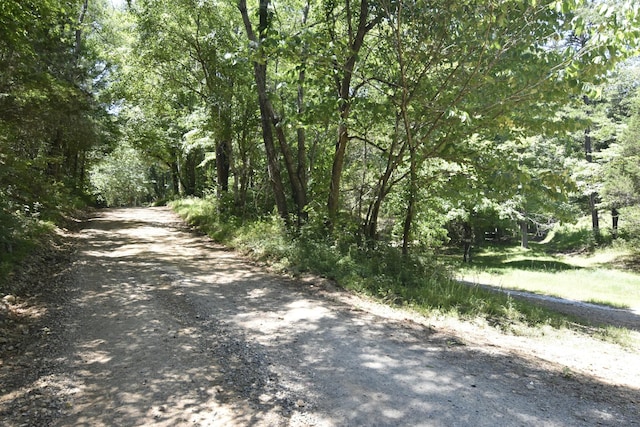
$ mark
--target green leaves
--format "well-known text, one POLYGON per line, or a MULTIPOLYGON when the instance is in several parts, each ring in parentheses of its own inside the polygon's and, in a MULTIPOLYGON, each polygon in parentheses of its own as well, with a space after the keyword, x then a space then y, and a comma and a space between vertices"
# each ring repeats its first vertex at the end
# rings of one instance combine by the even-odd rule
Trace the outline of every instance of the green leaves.
POLYGON ((147 201, 151 193, 148 171, 148 167, 143 161, 139 152, 129 145, 119 145, 113 152, 103 158, 89 170, 89 174, 91 185, 96 198, 107 206, 135 206, 147 201))

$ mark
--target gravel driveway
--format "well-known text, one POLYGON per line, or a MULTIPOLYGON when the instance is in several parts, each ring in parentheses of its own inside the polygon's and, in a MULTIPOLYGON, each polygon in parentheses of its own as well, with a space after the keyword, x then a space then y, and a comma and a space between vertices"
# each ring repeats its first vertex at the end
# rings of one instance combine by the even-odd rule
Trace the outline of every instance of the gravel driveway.
POLYGON ((48 309, 29 324, 24 344, 0 346, 0 425, 7 426, 396 426, 541 426, 640 425, 640 394, 634 386, 613 384, 507 351, 493 345, 471 345, 465 336, 378 310, 319 279, 294 280, 270 273, 190 230, 167 208, 104 210, 88 221, 74 237, 77 250, 62 282, 47 297, 48 309))

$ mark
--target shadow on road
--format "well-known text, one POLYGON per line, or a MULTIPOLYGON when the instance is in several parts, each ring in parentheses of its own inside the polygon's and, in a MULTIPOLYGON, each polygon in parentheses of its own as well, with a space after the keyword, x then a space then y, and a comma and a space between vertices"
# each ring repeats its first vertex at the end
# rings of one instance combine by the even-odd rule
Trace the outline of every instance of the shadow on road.
POLYGON ((536 363, 499 351, 471 349, 464 345, 464 337, 452 337, 413 323, 388 320, 326 297, 327 291, 321 283, 302 283, 269 274, 205 238, 189 232, 169 211, 160 208, 141 210, 110 210, 89 221, 80 235, 82 242, 76 273, 77 298, 72 305, 75 321, 68 325, 68 347, 59 350, 54 378, 63 405, 56 425, 254 425, 399 426, 403 425, 482 426, 515 425, 624 425, 640 418, 632 399, 640 398, 637 390, 610 386, 590 378, 545 369, 536 363))

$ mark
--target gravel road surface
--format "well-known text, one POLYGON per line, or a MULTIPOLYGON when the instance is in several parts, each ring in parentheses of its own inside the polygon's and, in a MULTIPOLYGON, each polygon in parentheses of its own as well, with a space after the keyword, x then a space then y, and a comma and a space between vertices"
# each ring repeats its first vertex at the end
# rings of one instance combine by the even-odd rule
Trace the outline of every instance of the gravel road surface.
POLYGON ((26 325, 19 343, 10 337, 0 342, 0 425, 5 426, 543 426, 640 425, 640 391, 631 384, 615 384, 491 344, 475 345, 463 335, 371 307, 376 306, 334 288, 327 280, 315 279, 296 280, 274 274, 190 230, 167 208, 141 209, 113 209, 101 211, 72 236, 76 250, 67 269, 49 279, 55 283, 39 293, 4 301, 15 317, 6 316, 5 324, 26 325), (31 313, 29 321, 18 319, 30 300, 31 313), (34 299, 40 302, 40 311, 34 308, 34 299))

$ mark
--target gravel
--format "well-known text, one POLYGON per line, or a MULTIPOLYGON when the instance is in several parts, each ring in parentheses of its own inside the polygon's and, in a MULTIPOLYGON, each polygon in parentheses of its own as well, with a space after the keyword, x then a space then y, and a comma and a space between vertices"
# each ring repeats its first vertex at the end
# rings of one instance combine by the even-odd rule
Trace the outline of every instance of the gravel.
POLYGON ((423 318, 415 314, 380 305, 335 288, 329 281, 313 277, 294 279, 275 274, 191 231, 167 208, 104 210, 85 222, 79 231, 68 234, 53 255, 33 260, 0 301, 0 426, 196 426, 540 426, 639 425, 640 377, 631 367, 638 356, 637 350, 622 349, 581 336, 575 353, 569 341, 558 341, 550 330, 541 337, 509 337, 488 327, 470 323, 454 325, 448 320, 423 318))

